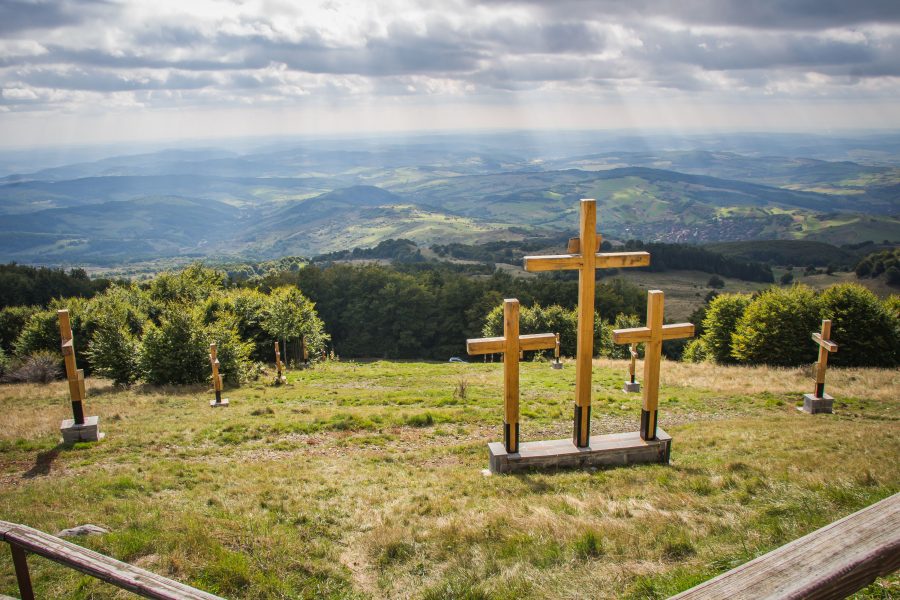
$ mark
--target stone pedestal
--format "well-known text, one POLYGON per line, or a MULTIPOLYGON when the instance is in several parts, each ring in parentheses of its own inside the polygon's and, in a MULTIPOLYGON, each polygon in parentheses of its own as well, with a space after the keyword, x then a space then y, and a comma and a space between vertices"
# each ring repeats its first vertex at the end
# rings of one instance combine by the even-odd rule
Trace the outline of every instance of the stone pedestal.
POLYGON ((227 398, 223 398, 218 403, 215 399, 210 401, 210 406, 213 407, 226 407, 229 405, 229 401, 227 398))
POLYGON ((564 364, 555 362, 551 364, 551 365, 553 369, 562 369, 563 367, 563 365, 564 364))
POLYGON ((659 463, 668 464, 671 447, 671 437, 661 429, 657 429, 657 439, 648 441, 642 440, 638 432, 634 432, 591 436, 589 446, 585 448, 577 448, 571 439, 552 440, 520 443, 518 453, 507 453, 501 441, 488 444, 490 470, 494 473, 511 473, 533 469, 579 468, 594 466, 623 466, 637 464, 659 463))
POLYGON ((816 397, 814 394, 808 393, 804 395, 804 403, 802 407, 797 407, 798 409, 811 414, 826 413, 831 414, 833 411, 833 397, 827 394, 823 394, 822 398, 816 397))
POLYGON ((62 421, 60 429, 65 444, 72 444, 78 442, 95 442, 101 440, 106 435, 99 431, 99 416, 90 416, 85 418, 84 424, 76 425, 73 418, 62 421))
POLYGON ((641 384, 638 382, 625 381, 623 385, 623 391, 627 393, 639 393, 641 390, 641 384))

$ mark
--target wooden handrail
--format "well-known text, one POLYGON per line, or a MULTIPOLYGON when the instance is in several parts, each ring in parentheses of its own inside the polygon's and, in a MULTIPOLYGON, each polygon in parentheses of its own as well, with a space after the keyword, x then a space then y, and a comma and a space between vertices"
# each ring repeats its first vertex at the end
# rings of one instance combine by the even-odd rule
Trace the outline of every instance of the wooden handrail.
POLYGON ((671 600, 752 599, 794 599, 837 600, 846 597, 874 581, 878 577, 885 576, 900 568, 900 492, 848 516, 673 597, 671 600))
POLYGON ((34 600, 26 560, 26 552, 35 554, 97 578, 101 580, 144 597, 162 600, 224 600, 219 597, 101 554, 24 525, 0 521, 0 539, 10 545, 22 600, 34 600))

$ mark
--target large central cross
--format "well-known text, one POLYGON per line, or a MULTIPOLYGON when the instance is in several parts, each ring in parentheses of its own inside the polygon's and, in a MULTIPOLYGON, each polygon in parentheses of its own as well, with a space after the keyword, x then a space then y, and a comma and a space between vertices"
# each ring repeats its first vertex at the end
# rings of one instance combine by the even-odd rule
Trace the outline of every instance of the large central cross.
POLYGON ((617 344, 626 344, 645 343, 644 368, 644 388, 641 419, 640 437, 645 440, 656 439, 659 380, 662 341, 686 338, 694 336, 694 325, 690 323, 663 325, 664 309, 664 292, 652 289, 648 293, 648 303, 646 327, 622 329, 613 331, 613 342, 617 344))
POLYGON ((467 352, 471 355, 503 353, 504 369, 504 444, 508 453, 517 453, 519 445, 519 370, 520 352, 555 348, 557 339, 553 333, 519 335, 519 301, 515 299, 504 299, 504 337, 467 339, 467 352))
POLYGON ((819 346, 819 353, 816 368, 816 377, 815 398, 824 398, 825 390, 825 376, 829 354, 838 350, 838 345, 830 340, 831 326, 831 320, 822 320, 821 333, 813 333, 812 338, 819 346))
POLYGON ((646 252, 626 252, 598 253, 601 238, 596 231, 596 199, 581 199, 580 237, 569 242, 569 254, 542 256, 526 256, 524 260, 525 270, 535 272, 562 270, 579 270, 578 321, 576 355, 576 399, 574 411, 574 426, 573 441, 577 447, 588 447, 590 443, 591 391, 595 307, 596 268, 640 267, 650 265, 650 255, 646 252))

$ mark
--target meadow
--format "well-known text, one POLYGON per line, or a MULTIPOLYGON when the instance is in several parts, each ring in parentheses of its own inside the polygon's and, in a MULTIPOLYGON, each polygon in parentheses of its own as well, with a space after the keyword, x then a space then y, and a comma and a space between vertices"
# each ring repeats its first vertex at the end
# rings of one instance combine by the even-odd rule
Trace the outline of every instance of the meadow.
MULTIPOLYGON (((502 369, 500 363, 328 362, 289 372, 287 385, 276 388, 263 381, 226 390, 231 407, 211 410, 207 387, 115 387, 103 379, 88 379, 87 414, 99 414, 106 439, 96 444, 59 445, 59 422, 70 413, 66 383, 0 385, 0 518, 51 532, 90 522, 111 530, 75 542, 228 598, 664 598, 900 491, 900 373, 891 369, 829 369, 827 391, 836 398, 835 414, 810 416, 795 409, 812 385, 809 370, 663 363, 659 425, 674 437, 671 465, 485 476, 487 442, 501 439, 502 369)), ((522 363, 522 441, 570 436, 575 365, 553 371, 546 362, 522 363)), ((594 377, 593 434, 637 430, 641 398, 619 391, 626 371, 625 361, 597 360, 594 377)), ((125 598, 117 589, 33 556, 30 561, 38 598, 125 598)), ((900 597, 900 578, 895 574, 862 590, 856 598, 900 597)), ((0 548, 0 594, 17 595, 9 552, 0 548)))

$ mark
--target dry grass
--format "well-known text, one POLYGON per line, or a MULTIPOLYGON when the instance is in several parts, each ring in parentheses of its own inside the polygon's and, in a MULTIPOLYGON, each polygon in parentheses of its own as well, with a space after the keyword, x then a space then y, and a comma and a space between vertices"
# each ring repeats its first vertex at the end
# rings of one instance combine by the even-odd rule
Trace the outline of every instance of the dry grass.
MULTIPOLYGON (((811 383, 800 370, 773 370, 666 363, 662 368, 661 424, 675 439, 671 465, 485 477, 486 443, 500 437, 502 375, 500 364, 339 363, 288 373, 288 384, 277 388, 260 384, 227 391, 231 407, 211 410, 204 389, 118 390, 101 381, 88 380, 88 413, 99 414, 107 439, 97 445, 57 446, 59 420, 68 414, 65 384, 0 386, 0 410, 11 425, 0 432, 0 517, 50 531, 88 522, 108 527, 112 533, 78 542, 230 598, 662 598, 900 490, 900 426, 897 422, 896 373, 872 370, 830 370, 829 389, 841 402, 834 415, 806 416, 792 407, 811 383), (465 401, 455 393, 462 378, 468 382, 465 401)), ((574 371, 570 362, 559 372, 542 363, 522 363, 523 437, 569 435, 574 371)), ((636 428, 640 398, 620 391, 627 362, 599 360, 594 376, 594 432, 636 428)), ((37 559, 30 560, 41 598, 113 598, 115 590, 37 559)), ((16 593, 8 554, 0 553, 0 593, 16 593)), ((873 587, 860 597, 886 597, 873 587)))

